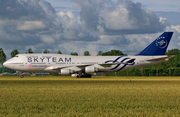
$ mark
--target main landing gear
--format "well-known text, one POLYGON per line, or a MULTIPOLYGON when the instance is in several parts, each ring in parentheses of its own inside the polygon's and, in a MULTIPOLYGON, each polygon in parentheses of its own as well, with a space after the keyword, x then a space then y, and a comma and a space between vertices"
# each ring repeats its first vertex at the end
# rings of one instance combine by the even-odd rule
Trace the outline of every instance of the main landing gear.
POLYGON ((20 75, 20 78, 24 78, 24 75, 20 75))
POLYGON ((77 75, 77 78, 91 78, 93 76, 90 74, 83 74, 81 73, 77 75))

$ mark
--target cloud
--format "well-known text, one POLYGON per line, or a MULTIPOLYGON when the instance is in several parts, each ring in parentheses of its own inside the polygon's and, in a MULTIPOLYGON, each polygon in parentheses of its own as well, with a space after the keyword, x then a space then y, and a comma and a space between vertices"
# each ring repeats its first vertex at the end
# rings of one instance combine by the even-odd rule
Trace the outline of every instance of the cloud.
POLYGON ((174 11, 178 11, 180 2, 179 0, 170 0, 172 1, 166 0, 132 0, 134 1, 142 3, 145 7, 151 10, 156 11, 164 11, 162 12, 169 11, 167 12, 171 11, 169 12, 174 11))
POLYGON ((27 1, 21 0, 12 0, 14 1, 8 0, 0 0, 0 26, 1 24, 0 31, 0 41, 1 41, 0 45, 4 50, 5 51, 8 58, 10 57, 10 54, 12 50, 17 49, 22 53, 28 52, 27 51, 27 47, 31 47, 32 48, 38 52, 41 52, 41 50, 45 50, 46 44, 48 43, 44 43, 41 39, 41 35, 45 34, 50 33, 49 29, 51 29, 55 27, 55 22, 54 24, 55 19, 57 16, 55 11, 53 7, 48 3, 47 3, 43 0, 25 0, 27 1))
POLYGON ((127 9, 124 6, 120 5, 119 6, 115 6, 117 7, 113 10, 108 9, 104 9, 100 11, 99 15, 101 19, 101 24, 103 24, 105 28, 109 29, 110 30, 127 30, 136 29, 138 28, 132 25, 130 19, 129 21, 128 13, 129 13, 127 9))
POLYGON ((171 28, 174 29, 180 33, 180 25, 174 26, 175 25, 171 25, 171 28))
POLYGON ((162 17, 167 19, 166 20, 170 23, 168 24, 175 25, 179 25, 180 23, 180 12, 155 12, 155 13, 158 17, 162 17))
POLYGON ((96 55, 99 50, 104 51, 108 51, 112 49, 117 49, 122 51, 128 54, 135 54, 139 51, 145 46, 149 44, 154 38, 165 30, 172 30, 176 32, 175 34, 177 38, 176 41, 179 41, 179 27, 175 25, 171 26, 164 17, 158 18, 153 12, 143 8, 141 3, 135 3, 131 1, 127 0, 116 0, 116 2, 113 0, 71 0, 74 4, 74 9, 79 10, 78 14, 72 11, 62 11, 56 12, 49 2, 42 0, 0 0, 0 41, 1 41, 0 45, 10 57, 10 52, 14 49, 18 49, 22 53, 27 52, 27 49, 32 48, 34 52, 39 53, 43 52, 46 49, 50 50, 51 53, 57 53, 58 50, 60 50, 65 54, 69 54, 74 51, 78 52, 79 55, 83 55, 84 51, 89 50, 92 55, 96 55))
POLYGON ((52 37, 45 35, 42 36, 42 41, 46 44, 54 44, 55 41, 52 37))
POLYGON ((166 26, 163 23, 159 22, 159 19, 153 12, 143 8, 141 4, 142 3, 133 3, 132 1, 124 0, 117 0, 117 2, 114 2, 110 0, 93 0, 95 1, 90 0, 86 1, 80 0, 72 0, 75 2, 75 6, 81 9, 80 12, 80 20, 85 27, 89 30, 94 31, 101 31, 103 35, 104 34, 111 34, 115 35, 124 34, 131 34, 156 33, 164 30, 166 26))
POLYGON ((17 26, 17 30, 33 30, 44 29, 46 26, 42 23, 44 22, 38 21, 26 21, 22 24, 20 24, 17 26))
POLYGON ((74 18, 74 14, 70 11, 65 12, 67 13, 61 11, 61 12, 58 13, 58 16, 63 17, 66 15, 70 18, 74 18))

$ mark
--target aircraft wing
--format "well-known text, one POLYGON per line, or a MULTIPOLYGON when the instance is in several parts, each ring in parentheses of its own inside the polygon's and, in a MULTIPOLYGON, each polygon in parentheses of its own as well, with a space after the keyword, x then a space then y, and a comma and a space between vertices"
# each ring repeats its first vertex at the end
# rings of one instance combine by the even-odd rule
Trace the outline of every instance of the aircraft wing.
POLYGON ((78 65, 74 65, 74 66, 70 64, 65 64, 67 65, 53 65, 46 68, 45 71, 51 70, 64 69, 70 69, 74 71, 79 71, 88 66, 92 66, 97 64, 90 64, 78 65))
POLYGON ((73 66, 70 64, 66 64, 64 65, 52 65, 46 68, 45 71, 48 70, 46 71, 51 70, 55 70, 60 69, 69 68, 73 66))
POLYGON ((175 56, 173 55, 171 56, 166 56, 159 58, 148 59, 145 61, 158 61, 171 58, 175 56))
POLYGON ((117 63, 119 62, 115 63, 110 62, 112 63, 104 63, 100 64, 94 63, 92 61, 92 63, 77 65, 68 64, 58 65, 60 64, 50 66, 45 69, 45 71, 48 70, 46 71, 50 70, 65 69, 70 69, 74 71, 79 71, 83 69, 88 66, 92 66, 98 68, 98 69, 102 69, 106 67, 110 67, 112 65, 124 64, 133 63, 135 59, 132 59, 126 62, 125 62, 117 63))

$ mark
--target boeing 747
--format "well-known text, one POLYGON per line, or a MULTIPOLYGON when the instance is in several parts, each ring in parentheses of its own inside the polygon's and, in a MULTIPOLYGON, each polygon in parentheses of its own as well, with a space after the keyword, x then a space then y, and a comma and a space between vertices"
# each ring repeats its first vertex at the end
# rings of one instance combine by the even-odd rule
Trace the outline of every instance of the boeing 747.
MULTIPOLYGON (((173 32, 165 32, 156 39, 142 51, 138 54, 133 56, 75 56, 60 54, 19 54, 3 63, 3 66, 13 70, 24 72, 35 72, 40 73, 44 72, 49 73, 51 72, 56 73, 63 75, 77 74, 77 78, 91 78, 91 74, 89 73, 100 72, 116 72, 145 66, 159 63, 168 61, 170 57, 166 55, 165 54, 167 48, 171 39, 173 32)), ((22 74, 21 77, 23 77, 22 74)))

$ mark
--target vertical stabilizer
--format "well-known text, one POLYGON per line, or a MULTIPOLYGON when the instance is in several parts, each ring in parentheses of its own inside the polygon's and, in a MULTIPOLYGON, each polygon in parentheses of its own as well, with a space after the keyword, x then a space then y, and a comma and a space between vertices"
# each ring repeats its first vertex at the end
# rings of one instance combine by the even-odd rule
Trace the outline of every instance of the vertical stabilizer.
POLYGON ((142 51, 137 55, 148 56, 163 55, 164 55, 166 51, 172 36, 173 32, 165 32, 161 35, 154 41, 149 45, 142 51))

